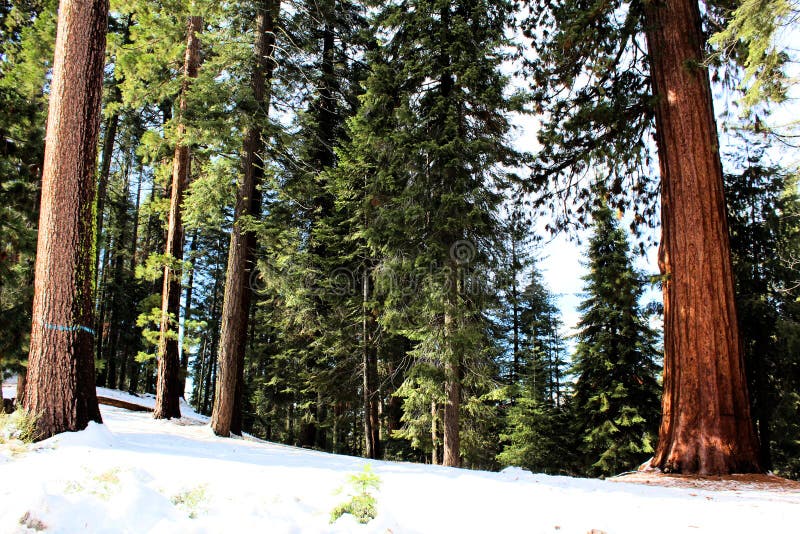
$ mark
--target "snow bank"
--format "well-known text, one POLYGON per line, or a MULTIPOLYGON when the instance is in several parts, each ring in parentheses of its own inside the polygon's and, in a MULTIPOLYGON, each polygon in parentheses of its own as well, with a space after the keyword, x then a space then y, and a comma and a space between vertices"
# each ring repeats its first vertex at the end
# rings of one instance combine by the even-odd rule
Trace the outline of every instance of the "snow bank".
MULTIPOLYGON (((638 484, 548 476, 511 468, 495 473, 400 463, 371 461, 255 441, 222 439, 213 435, 198 415, 183 411, 187 418, 177 421, 154 421, 150 414, 102 406, 105 425, 92 424, 83 432, 62 434, 29 448, 27 452, 11 454, 0 466, 0 532, 31 532, 45 527, 49 532, 244 532, 255 531, 297 533, 350 532, 436 533, 509 532, 585 533, 594 528, 608 533, 745 532, 788 532, 800 524, 800 492, 738 491, 713 492, 700 489, 652 487, 638 484), (347 514, 331 526, 330 511, 344 500, 349 475, 360 472, 368 462, 382 482, 376 493, 378 516, 365 526, 347 514)), ((109 390, 97 390, 102 396, 130 396, 109 390)))

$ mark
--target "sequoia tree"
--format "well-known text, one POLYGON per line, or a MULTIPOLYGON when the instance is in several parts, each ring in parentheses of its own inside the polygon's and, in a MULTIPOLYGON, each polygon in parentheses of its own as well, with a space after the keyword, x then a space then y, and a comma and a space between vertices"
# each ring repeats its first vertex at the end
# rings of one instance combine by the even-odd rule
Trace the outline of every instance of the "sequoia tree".
POLYGON ((275 35, 273 29, 273 15, 277 7, 273 0, 262 0, 257 2, 254 62, 251 78, 252 97, 255 109, 244 138, 243 172, 239 185, 235 210, 235 221, 231 234, 222 315, 222 324, 219 343, 219 364, 211 426, 217 435, 228 436, 231 431, 241 435, 241 421, 232 429, 235 407, 241 388, 252 292, 251 281, 255 259, 256 235, 246 229, 249 217, 257 216, 260 211, 260 194, 258 190, 263 177, 263 165, 259 160, 264 150, 264 142, 262 138, 262 123, 267 121, 270 103, 270 82, 274 65, 272 57, 275 43, 275 35))
POLYGON ((709 75, 704 65, 705 45, 697 0, 581 2, 558 0, 533 8, 525 32, 534 42, 537 57, 531 62, 533 101, 546 115, 539 137, 542 148, 535 163, 531 186, 541 193, 537 202, 541 211, 557 214, 555 223, 560 226, 586 220, 599 182, 610 195, 608 204, 623 211, 633 209, 633 229, 638 231, 644 222, 657 223, 657 201, 660 184, 662 241, 661 256, 664 284, 665 314, 664 412, 654 467, 686 473, 724 473, 759 470, 756 441, 750 419, 735 308, 721 168, 709 75), (655 133, 661 180, 652 180, 654 152, 649 137, 655 133), (544 33, 535 31, 538 26, 551 25, 554 31, 544 33), (553 197, 560 193, 573 197, 570 203, 553 197), (557 187, 545 187, 548 181, 556 181, 557 187))
POLYGON ((197 76, 200 58, 199 50, 200 44, 198 35, 202 30, 202 17, 190 16, 188 20, 187 39, 183 70, 183 79, 179 104, 179 114, 176 134, 177 138, 173 159, 173 166, 166 246, 166 261, 164 269, 160 332, 158 352, 158 374, 156 384, 156 403, 153 415, 156 419, 180 417, 179 400, 183 393, 180 389, 180 362, 178 346, 178 320, 180 305, 184 231, 182 220, 181 205, 188 182, 190 170, 190 147, 185 139, 186 129, 184 118, 188 105, 187 93, 189 88, 190 79, 197 76))
POLYGON ((662 235, 658 261, 664 278, 664 389, 659 443, 652 465, 670 472, 712 474, 760 471, 758 445, 751 419, 740 334, 738 329, 721 163, 708 74, 704 66, 704 42, 697 0, 672 0, 648 4, 645 9, 646 33, 650 59, 653 92, 655 96, 656 139, 660 162, 662 235))
POLYGON ((108 6, 108 1, 62 0, 60 4, 47 126, 36 264, 32 330, 27 383, 21 404, 37 416, 38 437, 45 438, 60 432, 81 430, 92 420, 101 422, 94 384, 92 287, 94 258, 93 212, 96 153, 99 131, 108 6))

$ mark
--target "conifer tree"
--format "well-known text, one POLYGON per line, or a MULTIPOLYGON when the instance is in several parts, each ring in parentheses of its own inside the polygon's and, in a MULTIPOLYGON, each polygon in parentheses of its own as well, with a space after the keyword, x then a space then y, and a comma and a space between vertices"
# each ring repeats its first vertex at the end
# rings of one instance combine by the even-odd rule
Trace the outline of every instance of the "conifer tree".
POLYGON ((531 70, 535 79, 534 102, 548 116, 539 136, 543 147, 535 166, 532 187, 557 184, 540 197, 540 207, 554 212, 559 193, 580 199, 560 210, 557 223, 563 225, 586 219, 597 180, 602 180, 613 207, 634 207, 633 228, 645 221, 655 222, 657 189, 660 183, 662 230, 660 264, 664 278, 664 335, 665 357, 663 412, 658 449, 652 465, 670 472, 713 474, 759 471, 756 440, 751 421, 736 315, 727 226, 722 191, 722 174, 700 9, 697 0, 630 2, 624 0, 602 4, 561 1, 534 6, 527 33, 534 39, 536 53, 531 70), (653 143, 657 146, 660 182, 653 179, 653 143), (554 24, 554 32, 536 33, 535 24, 554 24))
MULTIPOLYGON (((505 143, 508 126, 505 114, 512 106, 504 93, 507 81, 499 72, 506 30, 511 18, 511 4, 465 0, 457 2, 437 0, 417 4, 412 11, 394 3, 383 7, 377 18, 378 33, 387 39, 377 51, 358 118, 351 124, 352 150, 361 161, 365 172, 352 180, 366 180, 370 227, 363 232, 378 261, 378 288, 383 276, 396 282, 382 298, 389 302, 383 322, 410 338, 415 345, 411 353, 426 367, 440 368, 444 381, 442 408, 443 464, 453 466, 461 465, 460 429, 465 368, 487 370, 481 362, 487 355, 486 319, 482 313, 487 307, 483 286, 476 282, 489 264, 496 225, 495 214, 504 177, 497 165, 513 162, 515 156, 505 143), (385 127, 393 122, 397 125, 391 131, 385 127)), ((436 412, 437 394, 426 403, 436 412)))
POLYGON ((737 298, 753 417, 759 440, 761 465, 779 475, 795 478, 800 474, 800 465, 797 460, 800 429, 796 415, 800 402, 797 392, 800 375, 796 371, 799 351, 795 341, 800 330, 800 309, 796 299, 797 275, 792 266, 798 257, 799 229, 797 222, 799 208, 796 182, 797 177, 778 167, 769 164, 764 143, 749 135, 743 135, 737 140, 734 161, 736 171, 726 175, 726 195, 731 231, 732 256, 737 298))
POLYGON ((94 385, 92 284, 94 235, 93 230, 94 171, 99 128, 108 5, 105 1, 64 0, 60 4, 51 89, 43 172, 30 355, 27 382, 21 404, 37 417, 38 438, 47 438, 59 432, 81 430, 92 420, 101 421, 94 385))
POLYGON ((505 443, 503 450, 497 457, 501 464, 521 466, 534 472, 558 473, 569 471, 574 453, 572 449, 571 429, 567 423, 567 393, 564 384, 566 347, 560 332, 562 326, 560 315, 553 296, 544 285, 540 274, 534 265, 531 272, 530 281, 520 295, 520 348, 515 379, 511 381, 511 393, 503 430, 501 437, 505 443))
POLYGON ((158 372, 156 384, 156 406, 153 412, 155 419, 180 417, 180 409, 179 400, 184 393, 179 390, 180 382, 180 361, 178 351, 178 328, 182 274, 183 246, 184 231, 181 211, 190 171, 190 149, 187 141, 184 137, 186 131, 182 115, 186 113, 188 106, 188 92, 191 79, 197 77, 200 60, 200 45, 199 34, 202 30, 202 16, 190 15, 187 23, 186 44, 179 109, 176 144, 173 159, 173 170, 165 254, 166 262, 164 270, 159 341, 158 350, 158 372))
POLYGON ((239 188, 229 251, 224 300, 222 310, 222 327, 220 341, 219 372, 217 380, 212 426, 216 434, 226 436, 232 431, 241 435, 241 413, 235 414, 236 407, 241 412, 241 397, 252 289, 252 276, 255 259, 255 233, 245 227, 252 222, 248 218, 257 216, 260 212, 261 195, 260 190, 263 174, 263 165, 264 143, 262 138, 263 124, 267 122, 269 114, 272 72, 274 67, 273 56, 275 40, 274 19, 280 4, 268 0, 259 2, 256 7, 254 57, 251 79, 254 116, 245 136, 243 147, 243 174, 239 188))
POLYGON ((279 339, 269 347, 276 364, 267 366, 279 383, 293 376, 280 395, 268 394, 281 402, 291 402, 294 406, 279 406, 269 412, 290 412, 292 442, 322 448, 343 447, 340 434, 345 435, 340 407, 358 402, 358 364, 362 355, 353 317, 356 292, 351 274, 360 270, 352 248, 346 241, 345 222, 352 214, 338 212, 334 204, 337 193, 330 180, 339 161, 336 151, 346 139, 344 124, 358 106, 356 95, 361 92, 364 15, 361 2, 329 0, 322 2, 300 2, 298 10, 280 21, 293 38, 276 50, 277 107, 288 105, 299 109, 291 125, 292 135, 278 134, 268 153, 275 173, 267 176, 268 190, 261 241, 266 259, 261 270, 270 287, 261 297, 275 308, 258 315, 271 318, 268 324, 258 323, 267 330, 277 329, 279 339))
POLYGON ((619 227, 610 208, 604 203, 593 212, 593 234, 589 244, 588 259, 589 273, 584 277, 586 297, 579 308, 582 314, 578 327, 577 344, 572 372, 577 377, 572 405, 575 426, 580 440, 580 468, 591 475, 610 475, 635 468, 653 453, 659 412, 659 386, 656 380, 657 373, 655 336, 650 328, 638 302, 643 292, 643 281, 633 267, 625 232, 619 227))

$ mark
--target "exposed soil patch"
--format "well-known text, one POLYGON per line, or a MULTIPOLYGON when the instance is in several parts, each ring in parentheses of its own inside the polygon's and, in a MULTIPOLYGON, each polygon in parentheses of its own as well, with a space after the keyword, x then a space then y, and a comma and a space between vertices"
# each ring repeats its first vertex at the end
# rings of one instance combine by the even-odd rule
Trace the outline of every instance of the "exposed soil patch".
POLYGON ((636 483, 668 487, 693 488, 716 491, 765 491, 783 493, 796 494, 800 500, 800 482, 787 479, 773 475, 761 474, 738 474, 722 476, 707 476, 668 474, 647 471, 624 474, 607 480, 615 482, 636 483))

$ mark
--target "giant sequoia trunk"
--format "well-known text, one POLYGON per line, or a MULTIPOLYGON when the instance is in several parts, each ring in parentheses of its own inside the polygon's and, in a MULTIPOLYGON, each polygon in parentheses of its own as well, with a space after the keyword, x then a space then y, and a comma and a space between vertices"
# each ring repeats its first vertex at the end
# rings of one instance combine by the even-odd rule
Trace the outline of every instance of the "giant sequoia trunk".
POLYGON ((237 408, 241 411, 241 400, 236 400, 241 393, 252 288, 250 284, 255 258, 255 233, 243 229, 244 219, 257 215, 260 211, 260 200, 258 189, 263 177, 263 170, 259 157, 263 153, 262 122, 267 120, 270 101, 270 92, 267 85, 271 78, 274 65, 272 58, 274 45, 273 18, 273 0, 260 0, 257 7, 255 43, 255 63, 252 75, 252 90, 257 109, 245 135, 243 176, 239 186, 235 211, 235 221, 231 235, 223 305, 218 370, 211 426, 217 435, 228 436, 232 431, 241 435, 241 417, 234 414, 237 408))
POLYGON ((190 149, 184 138, 185 134, 184 116, 187 109, 187 95, 190 79, 197 76, 199 65, 199 34, 202 30, 202 17, 192 16, 188 20, 187 43, 184 61, 183 81, 179 105, 180 114, 177 129, 177 141, 173 158, 173 168, 166 248, 167 262, 164 269, 162 296, 162 308, 158 354, 158 372, 156 382, 156 403, 153 415, 156 419, 180 417, 179 400, 183 393, 180 389, 181 384, 178 336, 182 271, 180 265, 183 258, 183 245, 184 231, 182 221, 181 207, 190 172, 190 149))
POLYGON ((108 5, 107 0, 62 0, 60 4, 47 126, 36 264, 32 330, 27 383, 22 401, 25 408, 38 415, 37 429, 41 439, 63 431, 74 431, 84 429, 90 420, 101 421, 94 385, 92 285, 93 281, 94 251, 93 216, 96 152, 99 130, 108 5))
POLYGON ((707 70, 702 67, 704 45, 697 0, 670 0, 649 4, 646 13, 647 35, 656 103, 656 130, 662 180, 662 238, 659 261, 664 278, 664 382, 663 411, 658 447, 652 465, 670 472, 701 474, 721 474, 759 471, 758 448, 750 416, 741 344, 737 324, 727 222, 717 135, 707 70))

